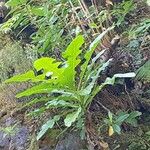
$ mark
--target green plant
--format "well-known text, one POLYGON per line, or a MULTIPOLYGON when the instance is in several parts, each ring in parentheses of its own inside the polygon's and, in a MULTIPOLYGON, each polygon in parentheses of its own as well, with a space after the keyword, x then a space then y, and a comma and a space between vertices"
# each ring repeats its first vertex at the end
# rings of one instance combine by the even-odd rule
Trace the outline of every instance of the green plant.
POLYGON ((131 39, 136 39, 137 37, 142 35, 147 32, 150 28, 150 19, 145 19, 147 18, 143 19, 142 19, 140 23, 138 25, 134 25, 128 32, 130 40, 131 39))
POLYGON ((115 132, 119 134, 121 133, 121 126, 123 123, 127 123, 133 125, 133 126, 137 126, 137 122, 136 117, 140 116, 141 114, 141 112, 137 111, 132 111, 131 113, 125 112, 120 112, 116 115, 112 114, 109 110, 108 115, 108 119, 105 119, 104 121, 109 127, 109 136, 113 135, 114 133, 115 132))
POLYGON ((71 127, 73 123, 77 125, 80 129, 84 127, 84 119, 86 111, 96 94, 102 90, 107 84, 113 85, 115 81, 115 78, 130 77, 134 77, 135 75, 134 73, 120 74, 115 74, 112 78, 108 77, 103 83, 97 85, 97 79, 99 78, 100 74, 109 64, 110 60, 105 63, 96 63, 97 59, 102 55, 104 51, 100 52, 96 57, 91 60, 92 55, 95 49, 105 34, 113 28, 109 28, 99 35, 91 44, 88 51, 84 55, 84 62, 81 62, 81 51, 80 49, 84 42, 84 39, 82 35, 77 36, 71 43, 63 54, 64 62, 57 62, 55 59, 46 57, 41 58, 35 61, 33 67, 35 68, 32 70, 30 70, 24 74, 15 76, 7 80, 6 82, 18 82, 29 81, 37 83, 38 81, 38 84, 27 90, 23 92, 18 94, 17 97, 19 98, 23 96, 29 96, 35 94, 41 94, 46 93, 45 97, 34 99, 25 106, 31 106, 39 102, 43 102, 44 104, 41 108, 37 109, 32 113, 36 114, 38 113, 40 114, 50 109, 54 108, 58 109, 58 114, 56 115, 43 125, 41 130, 38 135, 37 139, 39 139, 45 134, 48 129, 53 128, 56 122, 60 121, 60 118, 64 118, 64 123, 66 127, 71 127), (81 70, 78 73, 77 70, 81 70))
POLYGON ((63 49, 64 47, 63 43, 66 43, 72 41, 68 39, 72 39, 72 35, 70 35, 69 26, 66 30, 67 23, 69 19, 68 14, 70 9, 69 8, 67 4, 67 1, 61 1, 45 0, 40 3, 38 1, 30 0, 32 1, 24 0, 8 0, 6 4, 7 6, 11 8, 11 10, 9 14, 7 14, 12 16, 5 22, 0 26, 0 31, 4 33, 7 33, 13 30, 17 33, 17 37, 20 36, 24 36, 21 34, 26 34, 22 31, 29 28, 29 30, 24 32, 29 32, 30 37, 32 39, 32 43, 36 46, 35 49, 38 49, 39 53, 44 53, 50 51, 52 51, 56 48, 63 49), (68 36, 65 35, 66 32, 68 32, 68 36))
POLYGON ((141 80, 146 82, 150 82, 150 60, 148 60, 145 64, 140 67, 136 72, 136 78, 137 80, 141 80))
POLYGON ((15 125, 6 127, 0 127, 0 131, 1 131, 8 135, 15 135, 15 134, 17 131, 16 125, 17 125, 16 123, 15 125))
POLYGON ((126 1, 124 0, 123 2, 118 5, 114 5, 114 7, 112 11, 111 12, 114 17, 115 17, 117 26, 119 26, 123 24, 124 22, 125 24, 125 19, 126 15, 133 11, 135 8, 135 6, 133 0, 126 1))

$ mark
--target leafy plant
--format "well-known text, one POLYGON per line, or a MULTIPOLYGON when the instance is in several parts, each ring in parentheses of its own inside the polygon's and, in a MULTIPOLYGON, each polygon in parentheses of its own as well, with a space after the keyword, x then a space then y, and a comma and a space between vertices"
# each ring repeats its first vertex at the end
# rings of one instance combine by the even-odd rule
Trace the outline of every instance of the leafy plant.
MULTIPOLYGON (((15 30, 15 32, 18 32, 16 37, 20 37, 24 35, 21 34, 25 34, 23 31, 29 28, 28 33, 29 34, 33 44, 35 44, 36 48, 40 53, 44 53, 50 50, 52 51, 56 48, 60 48, 60 49, 64 47, 63 43, 70 42, 71 36, 70 37, 68 33, 67 39, 65 35, 63 37, 63 33, 68 31, 64 31, 65 29, 66 24, 68 21, 68 13, 70 9, 69 8, 67 4, 67 1, 61 1, 44 0, 44 1, 40 3, 37 1, 19 0, 21 1, 15 0, 8 0, 6 4, 7 6, 11 8, 11 10, 9 14, 7 14, 12 16, 6 22, 1 25, 0 30, 2 32, 7 33, 11 31, 11 30, 15 30)), ((30 37, 25 37, 28 38, 30 37)))
POLYGON ((0 131, 4 132, 6 135, 15 135, 15 134, 17 130, 16 126, 18 124, 14 124, 16 125, 6 127, 0 127, 0 131))
POLYGON ((150 82, 150 60, 149 60, 137 70, 136 75, 136 79, 138 80, 142 80, 148 82, 150 82))
POLYGON ((121 23, 125 23, 125 19, 126 15, 133 11, 135 8, 135 6, 133 0, 126 1, 124 0, 121 4, 117 5, 114 5, 114 7, 112 11, 112 15, 114 16, 117 21, 116 22, 117 26, 119 26, 123 24, 121 23))
POLYGON ((146 32, 150 29, 150 19, 142 19, 142 20, 138 25, 134 25, 128 32, 130 40, 131 39, 135 39, 139 36, 140 36, 146 32))
POLYGON ((112 78, 108 77, 103 83, 97 85, 97 79, 99 78, 100 74, 109 64, 110 60, 104 63, 96 63, 97 59, 102 55, 104 51, 100 52, 96 57, 91 60, 92 55, 95 49, 105 34, 113 28, 109 28, 99 35, 91 44, 88 51, 84 55, 84 62, 81 62, 81 55, 80 55, 82 51, 80 49, 84 42, 84 39, 82 35, 77 36, 71 43, 63 54, 64 62, 59 62, 52 58, 46 57, 41 58, 35 61, 33 65, 34 69, 27 72, 25 74, 17 75, 7 80, 6 82, 18 82, 29 81, 37 83, 38 81, 38 84, 28 89, 21 93, 17 94, 18 98, 25 96, 29 96, 35 94, 41 94, 45 93, 47 96, 40 98, 35 99, 30 102, 26 105, 30 106, 39 102, 44 102, 41 108, 37 109, 32 113, 36 114, 38 113, 40 114, 50 109, 54 108, 58 109, 58 114, 46 122, 43 126, 37 137, 38 140, 44 135, 49 128, 53 128, 56 122, 60 121, 60 118, 64 118, 64 123, 66 127, 71 127, 72 125, 77 123, 79 128, 83 128, 84 120, 85 115, 86 111, 96 94, 102 90, 106 85, 113 85, 115 81, 115 78, 130 77, 134 77, 135 75, 134 73, 120 74, 115 74, 112 78), (79 127, 79 123, 83 122, 83 124, 79 127), (78 73, 77 70, 81 70, 78 73))
POLYGON ((141 115, 141 112, 137 111, 132 111, 131 113, 125 112, 120 112, 116 115, 112 114, 109 110, 108 115, 108 119, 105 119, 104 121, 109 127, 109 136, 112 136, 115 132, 119 134, 121 133, 121 126, 123 123, 127 123, 132 125, 134 126, 138 125, 137 124, 136 116, 137 117, 141 115))

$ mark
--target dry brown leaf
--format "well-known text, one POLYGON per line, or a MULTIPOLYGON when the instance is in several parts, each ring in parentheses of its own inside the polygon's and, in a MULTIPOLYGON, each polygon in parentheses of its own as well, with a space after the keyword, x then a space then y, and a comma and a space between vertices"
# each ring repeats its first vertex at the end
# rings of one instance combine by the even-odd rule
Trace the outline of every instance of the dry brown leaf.
POLYGON ((112 0, 106 0, 106 4, 109 5, 113 5, 113 4, 112 0))
POLYGON ((104 142, 100 142, 100 146, 104 149, 102 150, 108 150, 109 148, 109 147, 108 143, 107 143, 103 141, 104 142))

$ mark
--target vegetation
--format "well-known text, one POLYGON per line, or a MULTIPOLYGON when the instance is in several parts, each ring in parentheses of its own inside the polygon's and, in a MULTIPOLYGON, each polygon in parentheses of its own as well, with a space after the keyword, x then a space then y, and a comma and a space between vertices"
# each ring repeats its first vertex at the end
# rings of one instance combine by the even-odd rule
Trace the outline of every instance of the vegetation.
MULTIPOLYGON (((115 2, 112 0, 107 0, 105 3, 101 1, 71 0, 44 0, 40 1, 36 0, 7 0, 5 5, 9 10, 8 14, 5 16, 4 21, 0 26, 0 32, 4 38, 8 36, 5 43, 0 46, 0 61, 1 65, 0 80, 2 82, 6 79, 5 83, 21 83, 23 91, 16 95, 19 100, 24 101, 21 107, 18 103, 17 111, 25 110, 24 116, 30 117, 38 122, 33 128, 32 134, 37 136, 33 143, 35 142, 37 147, 37 140, 41 141, 50 131, 60 133, 54 136, 54 140, 67 131, 80 131, 81 139, 85 139, 90 146, 95 144, 100 150, 99 145, 103 148, 105 139, 110 145, 111 149, 115 149, 121 142, 116 146, 112 141, 118 137, 123 137, 126 132, 138 129, 143 131, 144 139, 139 145, 135 145, 135 136, 128 144, 128 148, 131 149, 136 147, 140 149, 143 142, 145 145, 145 149, 149 148, 146 143, 150 128, 143 124, 148 128, 144 129, 139 125, 143 121, 145 122, 150 119, 146 115, 150 112, 149 107, 150 59, 149 46, 150 20, 146 13, 149 12, 149 1, 145 2, 136 2, 133 0, 126 0, 115 2), (145 13, 140 13, 145 17, 137 16, 142 10, 145 13), (7 53, 11 54, 13 58, 7 57, 7 53), (144 10, 139 7, 144 5, 144 10), (116 133, 116 137, 112 135, 116 133), (104 132, 108 129, 107 133, 104 132)), ((0 130, 11 135, 15 125, 4 128, 0 130)), ((32 144, 28 147, 33 147, 32 144)))
MULTIPOLYGON (((79 56, 81 52, 80 48, 84 42, 84 38, 80 35, 76 37, 68 47, 66 51, 63 54, 63 58, 67 60, 64 62, 58 62, 52 58, 44 57, 39 59, 34 62, 34 71, 31 70, 24 74, 15 76, 6 81, 9 82, 19 82, 31 80, 33 82, 40 82, 39 84, 17 95, 18 98, 25 96, 29 96, 35 94, 47 93, 49 98, 44 98, 33 100, 29 102, 30 105, 41 101, 45 101, 47 102, 40 108, 36 110, 35 109, 35 113, 42 113, 47 110, 51 108, 66 108, 66 110, 62 112, 60 111, 59 115, 54 116, 53 120, 49 120, 43 126, 41 131, 38 135, 37 139, 40 139, 45 133, 48 129, 53 127, 55 123, 62 117, 66 116, 64 120, 65 126, 70 127, 77 119, 77 124, 83 122, 88 107, 97 93, 101 91, 107 84, 113 85, 115 81, 115 78, 122 77, 134 77, 134 73, 124 74, 116 74, 111 78, 108 77, 104 82, 99 85, 96 84, 100 73, 105 70, 105 69, 109 64, 110 60, 104 63, 98 63, 96 66, 95 61, 102 55, 103 51, 99 53, 96 57, 93 58, 91 63, 89 64, 92 55, 96 47, 102 38, 110 29, 108 29, 97 37, 94 41, 90 46, 89 50, 84 54, 85 62, 80 66, 79 64, 81 61, 79 56), (78 74, 75 69, 79 65, 80 73, 79 77, 75 76, 78 74), (39 74, 38 76, 38 72, 42 72, 39 74)), ((84 127, 82 124, 80 128, 84 127)))

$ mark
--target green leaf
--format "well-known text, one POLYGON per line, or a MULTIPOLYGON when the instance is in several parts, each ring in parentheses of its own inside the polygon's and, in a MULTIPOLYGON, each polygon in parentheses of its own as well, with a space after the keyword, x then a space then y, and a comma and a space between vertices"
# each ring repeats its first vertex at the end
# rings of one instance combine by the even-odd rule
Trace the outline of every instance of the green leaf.
POLYGON ((114 131, 119 134, 121 134, 121 129, 119 125, 115 124, 112 125, 114 131))
POLYGON ((109 120, 112 124, 113 118, 113 114, 109 111, 108 114, 109 120))
POLYGON ((150 131, 146 132, 147 133, 145 134, 150 136, 150 131))
POLYGON ((117 78, 127 78, 131 77, 129 78, 135 77, 135 73, 125 73, 123 74, 115 74, 112 78, 108 77, 106 79, 104 83, 103 82, 101 86, 100 87, 100 88, 106 85, 114 85, 116 77, 117 78))
POLYGON ((59 68, 59 65, 63 62, 56 62, 56 60, 52 58, 45 57, 41 58, 35 61, 33 67, 34 65, 34 67, 36 71, 34 74, 34 71, 31 70, 26 73, 19 75, 17 75, 5 81, 8 83, 9 82, 21 82, 31 80, 32 82, 36 82, 43 81, 51 83, 55 83, 55 84, 59 82, 59 83, 63 82, 63 76, 64 68, 59 68), (43 72, 39 75, 36 75, 35 77, 35 73, 38 72, 38 71, 42 71, 43 72), (46 79, 47 76, 50 79, 46 79))
POLYGON ((81 52, 81 50, 80 49, 84 42, 84 40, 83 36, 80 35, 76 37, 67 48, 67 49, 63 54, 63 59, 64 57, 67 61, 66 62, 67 67, 64 71, 63 73, 62 80, 63 84, 67 86, 72 89, 76 88, 75 87, 75 78, 76 72, 75 70, 77 66, 80 62, 81 61, 78 57, 81 52))
POLYGON ((43 7, 39 7, 35 6, 37 7, 33 6, 35 7, 30 7, 30 10, 32 14, 38 16, 42 16, 43 18, 44 14, 45 16, 44 9, 43 7))
POLYGON ((41 97, 43 98, 38 98, 40 99, 36 98, 28 102, 21 107, 21 108, 28 107, 41 102, 46 102, 50 100, 50 98, 45 98, 41 97))
POLYGON ((82 108, 80 107, 79 106, 78 110, 67 115, 65 119, 64 120, 65 126, 70 127, 72 124, 73 123, 76 121, 79 116, 79 115, 81 112, 82 108))
POLYGON ((91 94, 91 92, 96 83, 97 79, 99 78, 99 74, 104 70, 105 70, 105 69, 109 64, 111 60, 108 60, 107 62, 102 65, 101 64, 96 68, 98 69, 96 69, 91 73, 94 73, 89 75, 91 76, 87 78, 91 79, 92 79, 92 80, 86 88, 80 91, 81 95, 87 95, 91 94))
POLYGON ((124 121, 129 117, 129 114, 125 114, 120 116, 116 119, 115 123, 121 125, 123 122, 124 121))
POLYGON ((80 81, 81 80, 82 80, 84 76, 88 65, 93 53, 98 45, 99 45, 102 39, 108 32, 114 28, 115 27, 111 27, 109 28, 100 34, 90 45, 89 49, 86 53, 84 57, 86 61, 84 63, 81 67, 80 81))
POLYGON ((19 75, 17 75, 5 81, 5 83, 16 82, 22 82, 34 79, 35 77, 34 72, 31 70, 23 74, 19 75))
POLYGON ((48 130, 49 129, 53 128, 53 127, 56 121, 57 122, 60 118, 60 116, 58 115, 56 116, 52 119, 51 119, 45 123, 42 127, 40 132, 39 132, 37 136, 37 140, 39 140, 48 130))
POLYGON ((26 90, 25 91, 18 94, 15 96, 18 98, 25 96, 29 96, 35 94, 45 93, 49 93, 53 91, 55 89, 54 86, 48 83, 42 83, 26 90))
POLYGON ((27 3, 27 0, 10 0, 5 4, 11 7, 15 7, 19 5, 22 5, 27 3))
POLYGON ((38 71, 42 70, 43 72, 41 76, 40 74, 37 78, 45 79, 45 77, 47 73, 51 73, 51 79, 55 79, 55 80, 60 78, 61 76, 62 78, 62 74, 64 70, 64 68, 59 68, 59 64, 60 66, 62 62, 56 62, 56 60, 52 58, 46 57, 42 57, 44 58, 41 58, 35 61, 34 64, 34 68, 38 71))
POLYGON ((130 113, 129 116, 125 121, 130 124, 134 126, 138 125, 137 124, 136 116, 137 117, 141 116, 142 113, 138 111, 134 111, 130 113))
POLYGON ((63 107, 78 107, 76 106, 71 103, 67 102, 63 100, 54 99, 54 100, 47 102, 46 105, 47 108, 53 108, 56 107, 54 108, 63 107))
POLYGON ((136 71, 136 79, 138 80, 147 81, 145 82, 150 82, 150 60, 147 61, 147 62, 136 71))

